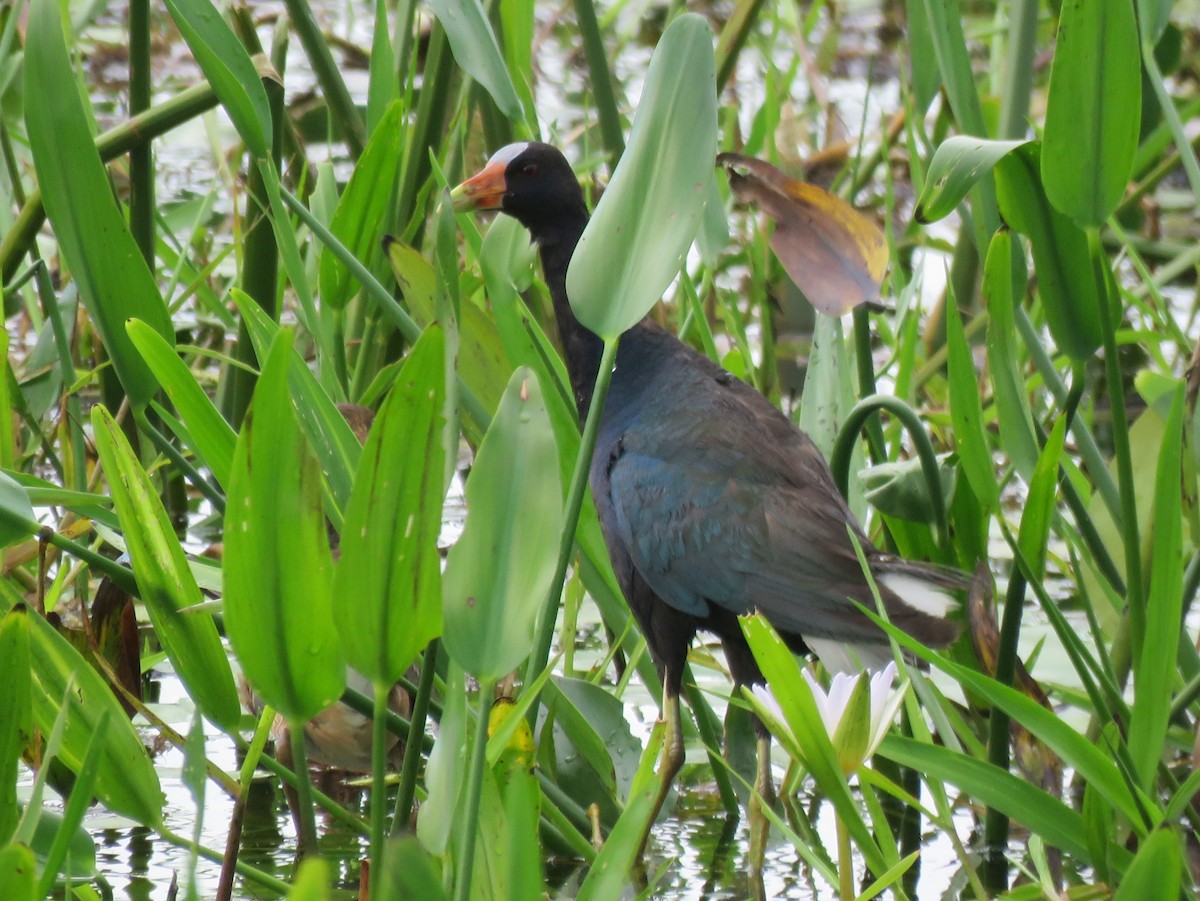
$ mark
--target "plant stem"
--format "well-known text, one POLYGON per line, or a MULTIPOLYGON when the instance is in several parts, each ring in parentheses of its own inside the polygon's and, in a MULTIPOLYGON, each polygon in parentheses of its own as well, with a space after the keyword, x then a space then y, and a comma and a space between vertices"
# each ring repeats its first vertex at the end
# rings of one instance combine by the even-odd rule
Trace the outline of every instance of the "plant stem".
MULTIPOLYGON (((564 521, 555 573, 543 608, 534 649, 529 658, 524 679, 525 684, 531 684, 547 665, 554 632, 557 608, 574 546, 574 539, 602 414, 611 379, 620 336, 606 340, 586 421, 584 427, 568 494, 564 521)), ((529 712, 530 723, 534 722, 537 712, 536 706, 531 706, 529 712)))
POLYGON ((416 691, 406 743, 398 793, 392 823, 392 833, 396 834, 405 828, 411 817, 415 794, 417 771, 421 759, 425 730, 440 644, 439 640, 435 639, 427 646, 422 659, 420 680, 416 691))
POLYGON ((288 724, 292 749, 294 773, 296 778, 296 788, 298 799, 300 831, 299 843, 301 855, 317 854, 318 848, 312 788, 309 779, 305 745, 304 722, 300 720, 289 720, 288 724))
POLYGON ((838 851, 839 898, 843 901, 854 901, 855 897, 854 886, 854 871, 849 831, 840 815, 835 815, 838 851))
POLYGON ((1117 480, 1120 497, 1120 519, 1124 544, 1127 605, 1130 613, 1134 666, 1139 661, 1145 616, 1143 594, 1140 533, 1137 514, 1136 486, 1133 477, 1132 459, 1123 383, 1112 308, 1103 267, 1107 265, 1100 244, 1098 227, 1088 228, 1088 244, 1094 272, 1103 337, 1106 375, 1111 415, 1112 438, 1118 476, 1117 480))
POLYGON ((488 734, 489 717, 494 686, 490 680, 479 684, 479 711, 466 787, 465 814, 460 828, 459 855, 454 897, 455 901, 469 901, 475 851, 475 844, 478 831, 478 813, 482 789, 488 734))
POLYGON ((376 680, 373 685, 372 755, 371 824, 370 859, 370 871, 373 877, 369 884, 371 901, 379 901, 381 894, 382 879, 377 877, 382 873, 384 842, 387 834, 386 825, 386 741, 388 734, 386 719, 387 705, 391 687, 387 682, 376 680))

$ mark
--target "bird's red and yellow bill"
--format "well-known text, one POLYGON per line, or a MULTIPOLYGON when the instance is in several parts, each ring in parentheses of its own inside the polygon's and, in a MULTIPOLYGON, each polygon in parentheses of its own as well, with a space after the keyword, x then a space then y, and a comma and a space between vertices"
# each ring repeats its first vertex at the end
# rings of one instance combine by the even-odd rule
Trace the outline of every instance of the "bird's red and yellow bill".
POLYGON ((508 163, 529 145, 525 143, 516 143, 508 145, 495 153, 489 160, 483 170, 460 184, 451 191, 451 199, 454 210, 460 212, 475 210, 491 210, 501 208, 504 195, 507 191, 506 174, 508 163))

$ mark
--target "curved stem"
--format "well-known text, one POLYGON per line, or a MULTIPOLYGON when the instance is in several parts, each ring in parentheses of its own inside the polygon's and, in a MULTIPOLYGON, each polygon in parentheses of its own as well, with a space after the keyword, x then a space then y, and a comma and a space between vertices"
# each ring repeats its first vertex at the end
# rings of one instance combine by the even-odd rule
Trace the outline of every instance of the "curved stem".
POLYGON ((908 431, 915 445, 928 486, 940 543, 944 553, 949 554, 951 549, 944 498, 942 494, 937 458, 930 440, 916 412, 907 404, 894 396, 875 394, 862 400, 850 411, 834 446, 830 462, 836 484, 843 496, 847 495, 848 473, 851 454, 859 432, 870 417, 880 410, 886 410, 899 419, 908 431))

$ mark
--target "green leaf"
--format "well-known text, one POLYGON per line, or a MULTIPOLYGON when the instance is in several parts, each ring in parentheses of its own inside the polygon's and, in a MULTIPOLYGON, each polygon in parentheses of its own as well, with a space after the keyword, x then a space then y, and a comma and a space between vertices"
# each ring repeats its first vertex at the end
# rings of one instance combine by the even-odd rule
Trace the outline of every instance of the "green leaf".
POLYGON ((42 617, 28 613, 31 625, 31 656, 34 662, 32 706, 34 725, 45 734, 50 734, 61 711, 67 721, 56 757, 75 773, 80 770, 87 755, 88 747, 101 719, 108 718, 107 735, 97 765, 96 794, 108 809, 152 827, 162 823, 163 798, 158 776, 141 739, 105 681, 90 663, 42 617))
POLYGON ((1030 238, 1038 281, 1038 287, 1048 327, 1059 348, 1076 360, 1087 359, 1102 343, 1099 300, 1096 293, 1095 276, 1085 233, 1069 219, 1050 204, 1042 187, 1039 172, 1040 146, 1031 141, 1005 157, 996 167, 997 192, 1002 215, 1011 227, 1030 238))
POLYGON ((985 514, 989 514, 996 509, 999 498, 999 487, 993 467, 991 452, 984 429, 980 389, 971 351, 966 339, 958 308, 955 303, 948 303, 946 314, 946 337, 948 356, 948 375, 951 421, 960 465, 985 514))
POLYGON ((957 135, 946 139, 933 153, 914 215, 918 222, 927 223, 939 220, 950 214, 963 200, 968 192, 981 178, 990 173, 997 163, 1025 142, 1010 140, 987 140, 967 135, 957 135))
POLYGON ((1048 844, 1061 849, 1085 864, 1090 863, 1090 854, 1082 842, 1083 822, 1079 814, 1060 801, 1025 780, 992 765, 938 745, 928 744, 892 734, 882 742, 879 752, 882 756, 920 772, 929 779, 947 782, 961 789, 976 803, 998 809, 1044 839, 1048 844))
POLYGON ((112 415, 101 404, 92 408, 92 423, 97 448, 123 532, 140 593, 156 633, 190 696, 208 719, 227 732, 236 728, 240 718, 240 706, 228 660, 212 617, 206 613, 183 613, 184 609, 198 605, 204 601, 157 491, 112 415))
POLYGON ((1121 201, 1130 176, 1140 128, 1142 83, 1138 31, 1132 0, 1063 0, 1047 98, 1041 170, 1046 193, 1056 209, 1082 227, 1101 226, 1121 201))
MULTIPOLYGON (((312 451, 316 454, 332 506, 329 512, 337 527, 341 526, 341 513, 349 499, 354 473, 361 451, 361 445, 334 402, 298 352, 293 350, 291 366, 288 372, 288 383, 295 410, 312 451)), ((258 358, 264 360, 280 329, 249 296, 233 288, 230 293, 249 330, 258 358)))
POLYGON ((26 489, 6 474, 0 472, 0 549, 32 535, 29 527, 33 526, 35 530, 37 520, 26 489))
POLYGON ((417 834, 422 846, 438 856, 445 854, 465 783, 467 766, 466 701, 465 676, 462 669, 451 660, 446 679, 445 701, 435 744, 429 756, 425 779, 427 799, 421 806, 417 826, 417 834))
POLYGON ((1035 573, 1040 576, 1044 567, 1047 550, 1049 531, 1054 521, 1059 469, 1066 433, 1066 420, 1061 415, 1056 421, 1040 455, 1029 483, 1029 491, 1022 511, 1018 534, 1018 545, 1035 573))
MULTIPOLYGON (((405 133, 403 125, 404 105, 397 100, 390 105, 357 162, 346 188, 338 202, 329 228, 340 242, 373 271, 379 267, 383 253, 382 241, 392 204, 393 193, 390 187, 397 180, 401 157, 401 143, 405 133)), ((323 248, 320 259, 319 282, 322 302, 337 309, 342 309, 357 288, 348 268, 327 248, 323 248)))
POLYGON ((1183 382, 1176 386, 1159 452, 1154 491, 1153 544, 1149 592, 1146 602, 1145 625, 1140 654, 1134 656, 1134 699, 1129 727, 1129 745, 1136 773, 1143 790, 1152 790, 1164 749, 1173 698, 1172 690, 1178 671, 1176 650, 1183 616, 1183 549, 1181 496, 1183 424, 1185 392, 1183 382))
POLYGON ((210 0, 165 0, 166 5, 180 32, 209 83, 252 155, 259 158, 268 157, 273 131, 269 101, 258 70, 243 45, 210 0))
POLYGON ((188 433, 194 441, 194 450, 208 467, 218 484, 227 489, 236 435, 179 356, 174 347, 151 328, 139 320, 130 320, 125 326, 130 338, 152 371, 173 405, 188 426, 188 433))
POLYGON ((454 56, 460 67, 489 93, 503 114, 516 123, 523 119, 524 113, 496 39, 482 4, 477 0, 432 0, 431 5, 434 13, 444 29, 454 56))
POLYGON ((1113 897, 1113 901, 1175 901, 1179 898, 1183 874, 1184 860, 1180 845, 1182 840, 1171 828, 1161 828, 1148 837, 1141 845, 1132 863, 1126 871, 1113 897))
POLYGON ((9 611, 0 621, 0 848, 12 838, 19 818, 16 792, 18 765, 22 752, 33 736, 32 723, 30 641, 27 609, 22 606, 9 611))
POLYGON ((26 122, 45 211, 53 225, 59 248, 131 403, 138 408, 148 403, 158 386, 127 335, 123 326, 130 317, 144 320, 166 340, 174 340, 173 327, 153 277, 137 247, 113 195, 111 184, 94 144, 91 125, 76 88, 76 79, 63 37, 59 4, 51 0, 33 0, 29 8, 27 42, 24 62, 25 96, 38 99, 25 105, 26 122))
POLYGON ((755 614, 739 617, 741 627, 757 663, 781 708, 786 724, 804 755, 804 760, 820 789, 831 801, 871 870, 882 873, 888 868, 889 864, 858 809, 842 771, 836 754, 811 692, 792 653, 765 617, 755 614))
POLYGON ((1038 456, 1038 449, 1031 411, 1018 364, 1015 317, 1015 301, 1024 296, 1026 277, 1019 247, 1014 246, 1010 230, 1003 228, 995 233, 989 246, 984 266, 982 289, 989 315, 986 342, 988 365, 1000 436, 1000 443, 1019 474, 1027 481, 1031 478, 1038 456))
POLYGON ((331 898, 330 885, 332 874, 328 863, 325 859, 315 856, 307 856, 302 861, 295 879, 287 896, 287 901, 327 901, 331 898))
POLYGON ((716 144, 716 89, 712 34, 706 20, 688 12, 675 19, 666 29, 652 58, 626 150, 573 255, 567 273, 568 296, 581 323, 603 338, 616 337, 641 319, 674 279, 695 236, 714 175, 716 144))
POLYGON ((0 896, 11 901, 34 901, 37 897, 36 891, 37 869, 33 853, 27 846, 15 844, 0 847, 0 896))
POLYGON ((304 443, 287 388, 293 351, 291 331, 281 330, 274 341, 255 390, 251 408, 237 443, 225 518, 224 603, 226 631, 248 681, 265 701, 292 721, 308 719, 335 701, 343 691, 345 668, 332 610, 331 559, 321 501, 320 474, 313 456, 304 443))
POLYGON ((381 873, 371 875, 379 879, 380 889, 379 898, 420 899, 424 901, 446 901, 447 896, 442 886, 442 880, 433 858, 415 837, 409 836, 391 840, 385 845, 381 873))
POLYGON ((534 624, 553 575, 563 516, 557 451, 538 382, 529 369, 521 368, 513 374, 492 424, 481 443, 466 489, 468 513, 463 533, 448 555, 444 580, 445 644, 453 660, 481 681, 495 681, 513 670, 531 652, 534 624))
POLYGON ((441 633, 441 581, 437 539, 440 531, 444 482, 443 408, 445 399, 444 340, 441 328, 429 327, 410 353, 373 424, 361 457, 342 532, 341 556, 334 573, 334 597, 355 599, 338 607, 337 618, 348 663, 375 683, 391 684, 400 677, 428 642, 441 633))

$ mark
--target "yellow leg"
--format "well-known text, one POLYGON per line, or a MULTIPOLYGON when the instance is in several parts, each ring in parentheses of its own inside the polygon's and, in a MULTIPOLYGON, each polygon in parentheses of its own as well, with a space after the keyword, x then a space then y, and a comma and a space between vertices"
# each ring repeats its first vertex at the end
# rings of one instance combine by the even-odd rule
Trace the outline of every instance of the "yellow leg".
POLYGON ((638 858, 644 857, 645 847, 651 830, 665 803, 674 780, 681 769, 685 760, 685 756, 679 698, 677 694, 672 694, 664 691, 663 710, 663 719, 665 727, 664 745, 658 774, 659 788, 655 800, 652 814, 648 821, 639 846, 638 858))
POLYGON ((750 846, 749 857, 750 871, 752 875, 761 875, 765 858, 765 851, 770 829, 770 823, 763 812, 765 807, 773 806, 776 799, 771 769, 770 746, 770 736, 763 735, 757 738, 757 770, 755 782, 749 805, 750 846))

